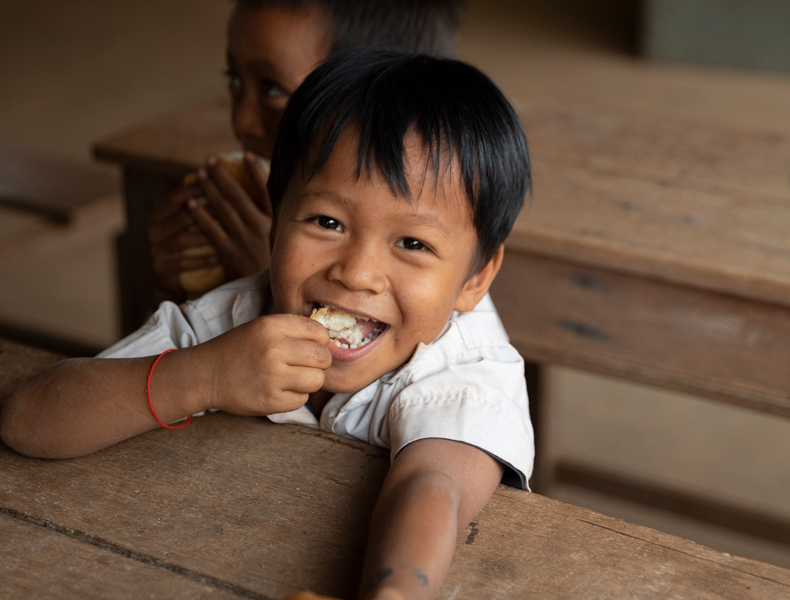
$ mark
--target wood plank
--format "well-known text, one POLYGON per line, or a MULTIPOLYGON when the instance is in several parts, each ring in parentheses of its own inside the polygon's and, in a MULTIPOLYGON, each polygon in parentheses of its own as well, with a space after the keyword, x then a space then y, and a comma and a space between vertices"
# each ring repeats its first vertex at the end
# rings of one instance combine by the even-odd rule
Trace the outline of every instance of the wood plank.
POLYGON ((634 276, 620 274, 526 254, 508 254, 492 290, 492 295, 513 343, 527 359, 577 367, 710 397, 790 418, 790 371, 785 367, 790 361, 790 309, 634 276))
POLYGON ((713 187, 756 190, 784 195, 790 195, 790 135, 776 131, 717 124, 679 118, 668 118, 666 114, 639 113, 637 105, 630 111, 616 110, 565 101, 560 102, 526 96, 518 96, 512 100, 524 125, 532 151, 536 157, 559 155, 577 160, 577 164, 589 165, 598 169, 618 169, 634 176, 671 178, 666 182, 681 183, 705 189, 713 187))
POLYGON ((44 156, 21 150, 0 147, 0 204, 38 213, 60 223, 70 222, 80 207, 117 193, 120 186, 119 176, 116 170, 94 165, 89 166, 55 157, 44 156))
POLYGON ((165 565, 138 555, 132 558, 120 548, 113 548, 96 540, 86 543, 80 532, 60 531, 51 524, 35 524, 0 512, 0 572, 0 598, 79 600, 86 598, 115 598, 119 599, 160 598, 207 598, 228 600, 241 597, 234 588, 218 582, 200 582, 198 574, 171 571, 165 565))
MULTIPOLYGON (((370 513, 388 465, 386 451, 301 427, 272 425, 264 420, 212 414, 177 432, 156 430, 80 459, 53 461, 28 459, 0 447, 0 464, 5 480, 0 492, 0 506, 74 530, 78 530, 143 555, 276 599, 304 587, 341 597, 354 596, 370 513)), ((454 562, 440 598, 496 598, 529 595, 533 597, 662 598, 669 596, 704 598, 790 598, 790 570, 726 555, 681 539, 518 490, 501 487, 458 543, 454 562)))
POLYGON ((230 124, 229 100, 224 97, 215 101, 192 106, 118 133, 98 142, 94 147, 94 155, 99 159, 117 162, 137 168, 180 177, 199 166, 209 154, 227 152, 240 149, 233 135, 230 124))
POLYGON ((790 222, 789 198, 758 192, 702 190, 674 181, 670 182, 634 177, 615 169, 610 170, 581 168, 567 163, 536 160, 536 176, 543 186, 520 216, 507 245, 509 250, 534 253, 628 273, 656 278, 728 294, 787 305, 790 301, 790 245, 785 232, 790 222))

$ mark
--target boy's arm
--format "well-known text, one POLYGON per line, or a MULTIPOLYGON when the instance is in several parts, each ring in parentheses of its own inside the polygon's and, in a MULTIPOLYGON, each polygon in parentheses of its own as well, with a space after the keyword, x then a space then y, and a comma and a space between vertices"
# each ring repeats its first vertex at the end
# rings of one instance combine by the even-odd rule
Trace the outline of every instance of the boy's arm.
MULTIPOLYGON (((257 319, 197 346, 165 354, 157 365, 151 380, 151 400, 159 418, 164 424, 213 407, 240 415, 263 415, 294 410, 306 402, 309 394, 323 386, 323 370, 331 364, 328 332, 322 325, 305 317, 290 315, 275 315, 257 319)), ((66 360, 56 364, 21 386, 0 406, 0 436, 7 445, 23 454, 44 458, 63 458, 84 455, 159 426, 148 407, 146 384, 155 356, 141 358, 115 359, 98 358, 66 360)))
MULTIPOLYGON (((52 366, 17 389, 5 402, 0 411, 0 437, 10 447, 25 455, 42 458, 67 458, 87 454, 158 426, 148 406, 146 391, 146 381, 155 357, 125 359, 107 359, 85 358, 64 360, 52 366)), ((157 414, 163 422, 168 423, 200 410, 199 389, 195 378, 183 378, 179 374, 190 370, 193 355, 188 349, 165 355, 157 366, 152 382, 152 397, 157 414)))
POLYGON ((457 537, 485 504, 502 478, 503 466, 497 460, 473 446, 444 439, 427 439, 412 443, 399 453, 388 474, 374 512, 362 580, 361 595, 362 599, 430 599, 436 596, 450 565, 457 537))

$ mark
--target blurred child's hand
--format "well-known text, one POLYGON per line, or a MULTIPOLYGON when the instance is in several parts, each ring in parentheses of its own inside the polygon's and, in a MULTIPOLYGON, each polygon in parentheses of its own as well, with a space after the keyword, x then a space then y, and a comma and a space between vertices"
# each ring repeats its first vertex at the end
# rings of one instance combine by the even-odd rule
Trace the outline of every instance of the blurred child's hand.
POLYGON ((218 264, 217 256, 182 256, 184 249, 210 244, 209 240, 196 224, 195 220, 186 209, 186 201, 203 195, 201 188, 195 184, 179 187, 161 207, 157 207, 153 213, 149 230, 149 236, 155 281, 162 290, 173 293, 179 293, 181 289, 178 282, 179 273, 186 270, 203 268, 218 264))
POLYGON ((225 269, 228 280, 251 275, 269 267, 270 249, 269 239, 272 211, 266 186, 267 173, 257 158, 247 152, 244 162, 255 188, 252 195, 239 183, 215 157, 208 158, 207 167, 198 171, 198 183, 209 204, 216 211, 217 219, 195 201, 190 201, 188 205, 192 215, 219 254, 219 260, 225 269))
POLYGON ((324 371, 333 361, 328 347, 330 335, 324 326, 304 316, 281 314, 258 318, 194 348, 198 359, 196 377, 204 377, 205 397, 209 408, 216 408, 232 414, 261 416, 295 410, 306 403, 310 393, 320 390, 324 382, 324 371))

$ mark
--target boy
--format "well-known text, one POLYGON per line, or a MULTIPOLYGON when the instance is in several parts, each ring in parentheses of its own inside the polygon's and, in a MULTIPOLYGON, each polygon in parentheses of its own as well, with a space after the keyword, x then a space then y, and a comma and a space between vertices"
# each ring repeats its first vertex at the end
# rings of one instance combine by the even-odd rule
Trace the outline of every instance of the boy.
POLYGON ((199 184, 182 187, 154 213, 150 230, 153 273, 158 285, 174 299, 184 299, 178 278, 181 272, 223 265, 226 281, 250 275, 268 267, 268 236, 271 212, 265 185, 267 172, 251 154, 270 159, 278 124, 290 96, 318 63, 344 48, 372 43, 392 43, 427 53, 454 56, 464 0, 238 0, 228 26, 227 77, 232 103, 232 123, 235 134, 245 150, 251 153, 245 161, 257 188, 253 196, 234 181, 213 156, 200 172, 199 184), (184 256, 183 250, 211 245, 217 249, 218 255, 184 256), (197 203, 185 209, 188 199, 206 197, 215 217, 197 203))
POLYGON ((274 211, 271 272, 232 282, 181 308, 165 302, 144 327, 103 354, 114 359, 67 360, 38 376, 10 397, 0 416, 2 440, 22 453, 43 457, 66 457, 90 452, 140 432, 212 408, 245 415, 267 415, 273 421, 309 425, 391 449, 393 462, 374 513, 361 590, 364 598, 430 598, 436 595, 450 563, 456 539, 503 478, 525 489, 532 468, 533 450, 522 359, 508 341, 487 291, 503 259, 503 245, 530 185, 530 163, 521 123, 501 93, 482 73, 463 63, 387 49, 364 48, 334 56, 310 75, 290 100, 274 150, 269 190, 274 211), (310 318, 315 312, 335 315, 326 328, 310 318))

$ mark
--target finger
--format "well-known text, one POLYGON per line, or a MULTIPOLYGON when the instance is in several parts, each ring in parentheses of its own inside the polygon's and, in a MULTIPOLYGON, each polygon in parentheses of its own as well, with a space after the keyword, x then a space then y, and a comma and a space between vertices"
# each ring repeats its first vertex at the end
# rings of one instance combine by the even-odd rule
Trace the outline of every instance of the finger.
POLYGON ((210 203, 216 210, 222 223, 227 231, 236 239, 240 239, 245 229, 244 223, 234 205, 223 194, 212 179, 205 170, 201 169, 199 173, 199 179, 201 187, 210 203))
POLYGON ((224 251, 228 250, 231 246, 231 241, 227 233, 219 223, 210 215, 206 209, 202 207, 195 201, 189 200, 188 207, 192 215, 205 234, 218 249, 224 251))
POLYGON ((286 364, 295 367, 306 367, 322 369, 326 369, 330 367, 332 363, 332 356, 326 344, 322 344, 311 340, 301 339, 292 339, 285 353, 284 359, 286 364))
POLYGON ((261 211, 250 196, 248 192, 226 168, 213 157, 208 160, 208 169, 217 188, 226 199, 229 200, 244 223, 254 223, 261 218, 261 211))
POLYGON ((321 389, 324 383, 324 370, 316 368, 297 366, 288 368, 283 375, 282 384, 282 388, 284 392, 309 393, 315 392, 321 389))
POLYGON ((307 317, 296 315, 286 315, 276 315, 277 318, 282 320, 284 324, 284 331, 287 336, 292 338, 310 340, 324 346, 328 345, 330 340, 328 330, 320 323, 307 317))
POLYGON ((158 220, 168 217, 179 209, 183 207, 184 203, 190 198, 202 195, 200 188, 196 183, 181 186, 168 196, 166 200, 157 204, 152 212, 152 218, 158 220))
POLYGON ((180 210, 162 219, 156 220, 152 220, 149 230, 149 241, 153 244, 157 244, 170 237, 186 229, 195 224, 195 220, 191 214, 185 210, 180 210))
MULTIPOLYGON (((305 405, 309 399, 309 392, 297 392, 289 390, 284 390, 280 392, 280 398, 276 412, 289 412, 297 409, 305 405)), ((269 410, 266 414, 270 414, 275 411, 269 410)))
POLYGON ((179 253, 185 249, 200 246, 210 245, 213 242, 203 232, 193 232, 188 230, 184 230, 167 239, 157 246, 157 251, 167 254, 174 254, 179 253))
POLYGON ((266 216, 272 217, 273 213, 267 186, 268 176, 268 171, 261 162, 256 155, 251 152, 245 152, 244 158, 246 166, 256 187, 258 194, 258 207, 266 216))

